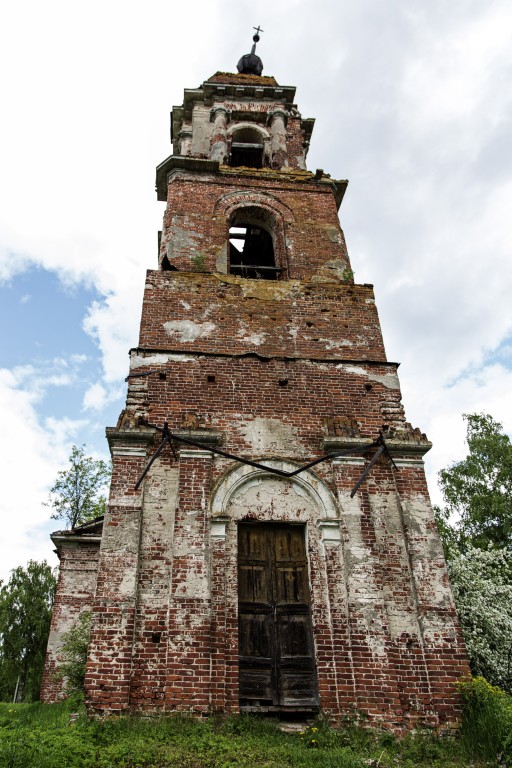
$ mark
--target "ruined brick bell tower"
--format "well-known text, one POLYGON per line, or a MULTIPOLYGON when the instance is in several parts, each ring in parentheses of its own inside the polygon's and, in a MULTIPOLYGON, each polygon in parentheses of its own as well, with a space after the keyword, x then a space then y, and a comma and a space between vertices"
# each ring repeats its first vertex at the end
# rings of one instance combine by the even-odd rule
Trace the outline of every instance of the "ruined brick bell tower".
POLYGON ((238 63, 238 74, 216 73, 197 89, 185 90, 183 105, 173 108, 171 120, 172 155, 157 167, 157 199, 167 202, 160 242, 158 268, 147 273, 138 348, 131 350, 127 402, 116 427, 107 430, 114 465, 109 507, 101 535, 86 683, 88 704, 94 711, 313 712, 320 708, 336 719, 358 710, 374 721, 394 725, 451 723, 457 714, 454 683, 468 668, 426 485, 422 458, 431 444, 404 420, 396 363, 387 361, 371 285, 356 285, 337 213, 348 183, 306 170, 306 154, 315 121, 303 118, 294 103, 295 89, 264 75, 255 49, 238 63))

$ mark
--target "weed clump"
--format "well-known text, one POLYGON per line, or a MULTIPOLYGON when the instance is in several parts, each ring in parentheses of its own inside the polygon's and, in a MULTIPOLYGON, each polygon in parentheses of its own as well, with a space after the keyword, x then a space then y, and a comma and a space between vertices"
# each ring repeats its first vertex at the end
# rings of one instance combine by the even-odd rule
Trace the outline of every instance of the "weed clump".
POLYGON ((499 759, 504 766, 512 766, 512 697, 496 686, 492 686, 482 677, 477 677, 459 682, 459 688, 462 696, 463 720, 461 732, 462 740, 467 749, 469 754, 478 756, 484 759, 492 760, 499 759))

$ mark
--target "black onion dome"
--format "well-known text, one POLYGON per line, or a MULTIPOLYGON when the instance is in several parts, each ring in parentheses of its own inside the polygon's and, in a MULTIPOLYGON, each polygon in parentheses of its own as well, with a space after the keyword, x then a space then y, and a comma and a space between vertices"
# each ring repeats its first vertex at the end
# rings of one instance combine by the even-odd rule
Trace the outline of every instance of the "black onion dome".
POLYGON ((250 55, 249 53, 241 57, 237 65, 237 69, 240 74, 248 74, 260 76, 263 70, 263 63, 259 56, 256 55, 256 46, 260 39, 259 32, 262 31, 259 26, 256 28, 256 33, 253 37, 253 44, 250 55))
POLYGON ((261 75, 263 68, 262 60, 254 52, 241 57, 237 65, 237 69, 240 74, 246 74, 261 75))

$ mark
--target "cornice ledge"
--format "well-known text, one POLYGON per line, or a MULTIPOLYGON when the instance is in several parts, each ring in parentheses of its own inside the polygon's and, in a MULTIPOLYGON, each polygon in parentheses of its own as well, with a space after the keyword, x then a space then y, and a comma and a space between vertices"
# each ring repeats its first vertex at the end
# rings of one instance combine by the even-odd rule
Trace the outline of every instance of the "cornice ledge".
MULTIPOLYGON (((186 440, 190 440, 205 446, 213 446, 221 444, 224 436, 223 433, 218 431, 205 429, 172 429, 172 435, 178 439, 183 438, 186 440)), ((187 443, 182 443, 183 447, 187 445, 187 443)))
POLYGON ((218 161, 188 156, 176 155, 171 155, 156 167, 156 182, 157 200, 166 202, 167 198, 167 186, 169 173, 175 170, 183 170, 191 172, 214 173, 218 171, 219 167, 218 161))
POLYGON ((83 544, 92 544, 96 545, 101 543, 102 537, 101 535, 90 535, 86 536, 74 535, 50 534, 51 540, 58 549, 61 544, 72 542, 77 542, 83 544))
MULTIPOLYGON (((420 457, 426 454, 432 448, 432 443, 427 440, 422 440, 408 441, 401 439, 385 438, 385 444, 392 456, 399 455, 406 455, 420 457)), ((343 450, 348 448, 365 450, 374 442, 371 438, 359 437, 335 436, 325 436, 322 442, 322 450, 328 453, 343 450)))
POLYGON ((245 166, 239 166, 219 165, 219 174, 229 176, 235 176, 253 177, 258 179, 273 180, 284 182, 311 182, 314 178, 314 174, 307 170, 288 166, 277 169, 268 167, 256 168, 245 166))
POLYGON ((107 427, 105 431, 111 453, 114 448, 127 444, 133 447, 140 446, 144 446, 153 442, 155 434, 155 430, 144 427, 139 427, 132 429, 120 429, 116 427, 107 427))

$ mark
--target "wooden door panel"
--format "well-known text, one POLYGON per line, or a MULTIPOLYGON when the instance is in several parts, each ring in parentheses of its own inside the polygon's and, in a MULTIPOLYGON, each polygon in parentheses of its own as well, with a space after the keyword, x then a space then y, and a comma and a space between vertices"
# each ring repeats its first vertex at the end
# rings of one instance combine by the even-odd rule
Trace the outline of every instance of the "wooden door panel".
POLYGON ((260 526, 248 525, 241 525, 239 528, 239 558, 242 560, 253 560, 266 562, 267 556, 266 548, 267 538, 264 531, 260 526))
POLYGON ((271 597, 268 578, 268 572, 265 564, 253 565, 240 565, 238 573, 239 595, 239 601, 242 603, 260 603, 269 604, 271 597))
POLYGON ((307 578, 307 572, 305 567, 281 566, 277 566, 276 571, 276 603, 279 605, 295 605, 302 604, 308 607, 309 601, 309 592, 307 578))
POLYGON ((266 707, 274 705, 272 674, 270 670, 256 670, 246 669, 240 675, 240 679, 239 694, 240 700, 250 702, 254 704, 257 702, 259 706, 264 706, 266 707))
POLYGON ((305 560, 305 551, 303 529, 301 526, 289 526, 276 526, 275 535, 275 556, 276 562, 299 562, 305 560))
POLYGON ((308 708, 317 706, 318 702, 317 697, 314 692, 316 688, 316 676, 314 671, 296 672, 288 672, 284 669, 281 676, 281 701, 283 706, 308 708))
POLYGON ((240 702, 242 707, 277 709, 284 707, 316 707, 318 702, 312 631, 308 576, 303 527, 298 525, 266 524, 240 524, 238 529, 239 643, 240 702))
POLYGON ((277 625, 278 634, 280 638, 280 656, 282 664, 286 660, 304 660, 312 658, 312 654, 310 624, 310 615, 286 615, 278 618, 277 625))
POLYGON ((268 615, 258 615, 241 613, 239 617, 239 655, 241 659, 246 660, 249 664, 251 659, 266 660, 270 666, 273 651, 273 637, 272 616, 268 615))

